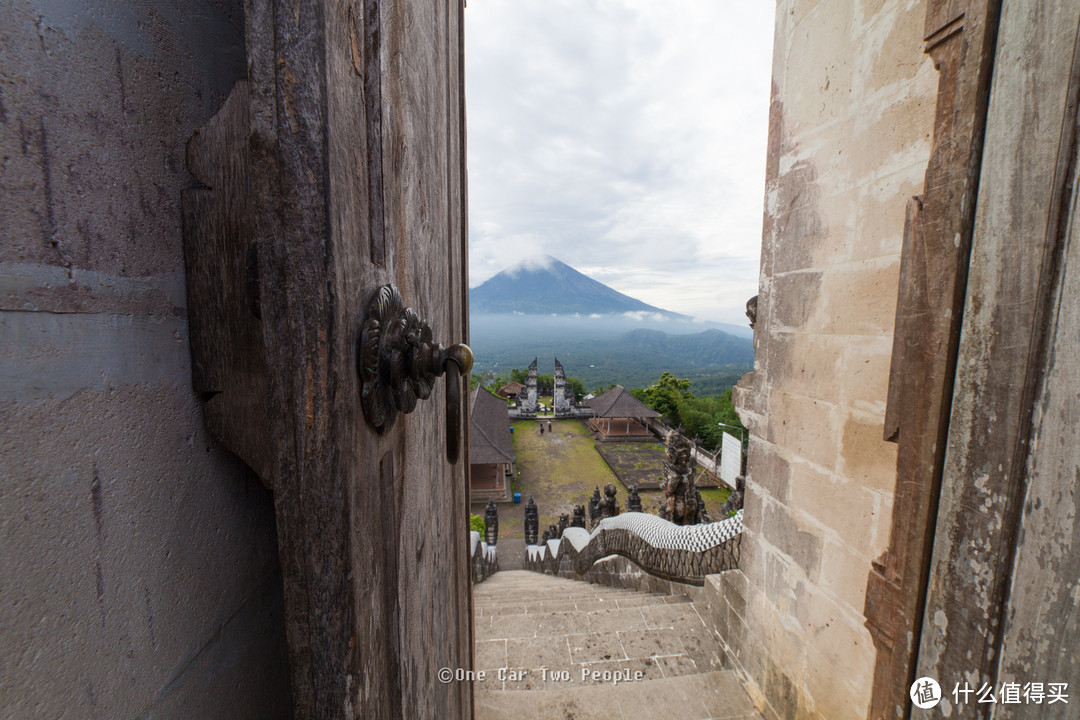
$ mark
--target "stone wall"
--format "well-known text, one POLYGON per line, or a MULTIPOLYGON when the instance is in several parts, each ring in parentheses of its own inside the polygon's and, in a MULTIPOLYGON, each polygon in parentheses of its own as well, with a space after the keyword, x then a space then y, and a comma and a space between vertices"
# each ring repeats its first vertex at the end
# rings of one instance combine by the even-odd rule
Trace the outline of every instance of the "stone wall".
POLYGON ((0 704, 5 718, 85 717, 272 718, 292 716, 272 495, 244 465, 209 441, 203 429, 200 401, 191 389, 180 219, 180 191, 195 184, 185 168, 186 140, 218 109, 235 80, 245 75, 242 2, 198 0, 183 4, 13 0, 0 4, 0 387, 0 648, 0 704))
POLYGON ((625 557, 614 555, 598 561, 586 572, 580 575, 570 567, 568 563, 560 564, 558 576, 605 586, 659 594, 683 597, 690 601, 704 600, 704 589, 700 586, 660 578, 647 572, 636 563, 625 557))
POLYGON ((895 446, 882 438, 905 209, 909 197, 920 193, 930 149, 937 74, 921 43, 925 11, 923 2, 904 0, 854 0, 832 3, 780 0, 777 7, 760 287, 755 338, 755 369, 735 389, 736 406, 750 433, 741 570, 710 581, 707 587, 727 650, 769 718, 865 718, 869 706, 875 651, 862 614, 869 563, 887 546, 896 463, 895 446))

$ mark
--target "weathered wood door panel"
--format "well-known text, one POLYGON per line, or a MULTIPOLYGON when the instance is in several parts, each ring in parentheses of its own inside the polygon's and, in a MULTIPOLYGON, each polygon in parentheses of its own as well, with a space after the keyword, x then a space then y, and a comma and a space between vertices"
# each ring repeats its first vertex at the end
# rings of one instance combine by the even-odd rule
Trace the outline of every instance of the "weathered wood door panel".
MULTIPOLYGON (((1080 91, 1080 58, 1077 54, 1080 8, 1074 0, 1039 2, 1006 1, 1002 4, 952 410, 919 653, 918 673, 939 679, 951 705, 953 685, 968 683, 977 692, 984 682, 999 692, 1004 682, 1080 682, 1080 665, 1074 653, 1080 641, 1076 599, 1080 572, 1077 480, 1080 464, 1077 421, 1080 410, 1076 263, 1080 261, 1075 239, 1077 98, 1080 91)), ((1066 717, 1076 713, 1065 704, 980 704, 973 698, 961 714, 983 717, 1066 717)))
MULTIPOLYGON (((1020 518, 1015 559, 1006 610, 998 682, 1068 683, 1071 696, 1080 685, 1080 534, 1080 217, 1077 206, 1080 196, 1073 191, 1067 233, 1056 280, 1057 290, 1048 312, 1049 336, 1041 386, 1035 402, 1027 470, 1027 485, 1020 518)), ((1052 718, 1074 718, 1078 710, 1058 701, 1052 705, 1002 708, 997 717, 1052 718)), ((1073 175, 1073 189, 1080 178, 1073 175)))
POLYGON ((210 166, 224 155, 240 157, 224 171, 198 174, 209 187, 185 197, 190 302, 194 325, 206 330, 192 334, 197 389, 214 395, 207 401, 207 425, 216 436, 248 461, 274 489, 285 591, 293 693, 297 718, 452 718, 472 716, 469 685, 437 681, 440 667, 470 669, 471 645, 467 521, 467 442, 457 466, 446 462, 447 425, 443 384, 382 435, 368 425, 361 408, 357 345, 365 307, 381 285, 392 283, 443 344, 467 341, 462 5, 442 0, 251 0, 244 6, 250 76, 189 149, 195 167, 210 166), (215 361, 237 326, 260 339, 215 361), (214 251, 232 256, 223 275, 193 237, 214 237, 214 251), (235 216, 228 224, 204 219, 209 211, 235 216))

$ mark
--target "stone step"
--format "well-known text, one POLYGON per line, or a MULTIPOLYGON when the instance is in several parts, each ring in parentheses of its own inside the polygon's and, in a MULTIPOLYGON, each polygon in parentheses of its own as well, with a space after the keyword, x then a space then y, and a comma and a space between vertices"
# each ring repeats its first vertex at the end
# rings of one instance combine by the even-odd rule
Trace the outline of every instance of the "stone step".
POLYGON ((646 677, 639 680, 619 680, 624 676, 613 673, 573 677, 551 676, 535 687, 497 691, 483 691, 479 682, 475 696, 475 719, 480 720, 511 718, 517 720, 591 719, 614 720, 633 720, 663 717, 677 717, 683 720, 702 720, 708 718, 735 720, 761 720, 738 680, 731 671, 715 671, 700 674, 666 677, 646 677))
POLYGON ((610 608, 625 609, 629 608, 662 607, 674 605, 689 605, 693 603, 668 601, 661 598, 637 598, 583 597, 575 599, 544 599, 531 602, 510 601, 499 603, 485 603, 477 606, 478 616, 528 614, 561 611, 578 611, 589 612, 597 609, 610 608))
POLYGON ((707 611, 683 596, 669 596, 590 584, 526 571, 500 571, 473 588, 475 663, 474 694, 477 718, 650 718, 676 714, 681 718, 759 718, 737 679, 723 667, 721 650, 704 619, 707 611))
MULTIPOLYGON (((529 584, 519 581, 511 583, 493 584, 489 587, 484 587, 496 576, 492 575, 489 579, 477 586, 474 593, 493 598, 510 597, 518 597, 528 593, 542 591, 548 596, 553 597, 563 595, 595 595, 628 596, 647 596, 656 595, 664 598, 664 595, 631 589, 616 588, 560 578, 566 585, 536 584, 529 584)), ((496 575, 501 575, 504 571, 499 571, 496 575)))
POLYGON ((685 596, 672 596, 591 584, 544 575, 528 571, 500 571, 484 582, 474 588, 474 597, 482 597, 491 602, 499 602, 505 600, 522 600, 527 601, 543 591, 544 599, 569 599, 602 597, 607 598, 638 598, 641 604, 657 604, 663 602, 690 602, 685 596))
POLYGON ((578 587, 529 586, 490 588, 480 592, 481 586, 477 586, 474 593, 493 600, 521 598, 528 598, 530 594, 542 592, 547 598, 588 596, 619 597, 679 597, 686 598, 686 595, 673 596, 657 593, 628 589, 611 588, 600 585, 594 585, 576 581, 566 580, 566 582, 578 585, 578 587))

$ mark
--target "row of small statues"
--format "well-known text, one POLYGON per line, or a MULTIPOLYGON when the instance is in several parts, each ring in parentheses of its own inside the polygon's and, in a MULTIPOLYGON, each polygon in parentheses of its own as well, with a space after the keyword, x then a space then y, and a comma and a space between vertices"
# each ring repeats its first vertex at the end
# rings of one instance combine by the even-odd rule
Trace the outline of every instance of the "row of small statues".
MULTIPOLYGON (((530 496, 525 509, 524 528, 526 543, 535 546, 539 538, 543 544, 552 539, 560 538, 567 527, 586 528, 586 514, 584 505, 575 505, 571 515, 561 514, 558 524, 551 524, 540 537, 538 509, 534 499, 530 496)), ((617 490, 613 484, 606 484, 602 498, 598 486, 589 501, 589 528, 595 528, 601 519, 620 514, 620 507, 616 495, 617 490)), ((495 545, 498 537, 498 513, 494 501, 489 499, 484 515, 486 528, 484 541, 489 545, 495 545)), ((744 476, 738 476, 736 489, 721 508, 720 514, 723 518, 742 508, 745 483, 744 476)), ((631 486, 627 501, 627 512, 642 512, 641 499, 636 486, 631 486)), ((695 490, 698 517, 704 518, 703 522, 711 522, 700 492, 695 490)), ((661 517, 665 516, 664 509, 672 506, 669 495, 660 500, 661 517)), ((683 513, 684 520, 689 514, 683 513)))
MULTIPOLYGON (((696 466, 692 443, 676 431, 670 431, 665 439, 664 476, 660 484, 664 494, 659 501, 658 513, 661 518, 678 525, 688 525, 713 522, 695 482, 696 466)), ((597 486, 588 502, 588 529, 595 529, 602 519, 620 514, 621 510, 615 485, 609 483, 605 485, 602 497, 597 486)), ((575 505, 571 515, 562 514, 558 524, 552 524, 542 533, 542 542, 559 538, 567 527, 586 527, 586 510, 584 505, 575 505)), ((540 538, 538 508, 531 496, 526 504, 524 528, 527 544, 535 545, 540 538)), ((736 489, 721 509, 721 517, 727 517, 732 511, 741 509, 744 492, 744 477, 738 476, 736 489)), ((632 485, 629 490, 626 507, 628 512, 643 512, 637 485, 632 485)), ((489 502, 485 517, 495 512, 493 502, 489 502)), ((488 540, 488 544, 494 544, 493 540, 488 540)), ((497 516, 495 523, 497 537, 497 516)))

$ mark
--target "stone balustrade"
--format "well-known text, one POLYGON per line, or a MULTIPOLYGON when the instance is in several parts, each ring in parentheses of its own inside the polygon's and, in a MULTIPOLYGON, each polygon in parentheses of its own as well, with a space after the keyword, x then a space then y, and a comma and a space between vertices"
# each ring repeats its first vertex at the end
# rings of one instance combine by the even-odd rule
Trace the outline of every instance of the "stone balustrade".
POLYGON ((472 582, 475 584, 483 581, 498 570, 498 562, 496 546, 488 544, 482 540, 479 531, 470 531, 470 560, 472 582))
POLYGON ((646 513, 630 512, 603 519, 591 533, 580 527, 567 527, 559 537, 541 544, 527 546, 526 569, 555 575, 583 577, 598 561, 613 555, 625 557, 650 575, 669 581, 702 586, 707 575, 737 568, 742 529, 742 513, 741 509, 732 518, 714 523, 680 526, 646 513))

